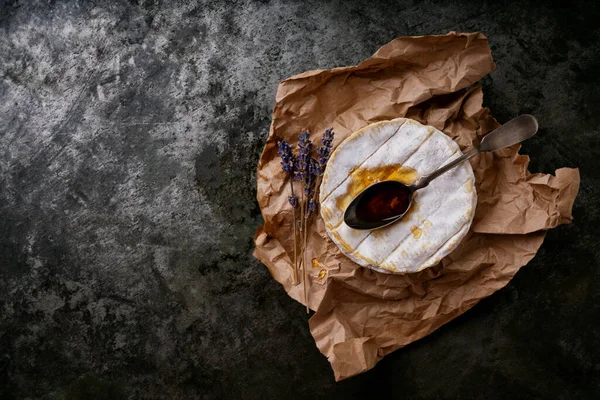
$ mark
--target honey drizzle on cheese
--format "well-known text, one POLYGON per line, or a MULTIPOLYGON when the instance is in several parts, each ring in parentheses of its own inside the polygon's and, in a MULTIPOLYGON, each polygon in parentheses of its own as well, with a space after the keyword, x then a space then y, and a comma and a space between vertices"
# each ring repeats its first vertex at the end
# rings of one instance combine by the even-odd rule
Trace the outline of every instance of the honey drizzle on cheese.
POLYGON ((336 204, 339 210, 345 210, 356 196, 365 189, 375 183, 387 180, 393 180, 401 182, 408 185, 412 184, 417 178, 417 171, 411 168, 398 165, 388 165, 374 168, 359 168, 352 171, 349 177, 350 181, 347 191, 336 199, 336 204))

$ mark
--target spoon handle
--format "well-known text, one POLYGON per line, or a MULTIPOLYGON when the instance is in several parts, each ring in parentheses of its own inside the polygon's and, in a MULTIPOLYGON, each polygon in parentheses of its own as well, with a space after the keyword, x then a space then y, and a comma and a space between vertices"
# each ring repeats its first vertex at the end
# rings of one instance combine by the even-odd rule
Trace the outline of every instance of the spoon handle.
POLYGON ((413 191, 426 187, 432 180, 438 177, 454 167, 459 164, 469 159, 480 152, 479 148, 475 148, 459 157, 445 165, 439 168, 430 174, 419 178, 416 182, 411 185, 413 191))
POLYGON ((422 177, 415 182, 410 188, 414 191, 426 187, 431 181, 461 163, 467 160, 480 152, 495 151, 521 142, 535 135, 538 129, 538 122, 533 116, 526 114, 514 118, 485 136, 478 147, 473 149, 428 175, 422 177))
POLYGON ((480 151, 483 152, 495 151, 521 142, 535 135, 538 129, 538 122, 532 115, 524 114, 512 119, 493 131, 487 134, 482 140, 479 146, 480 151))

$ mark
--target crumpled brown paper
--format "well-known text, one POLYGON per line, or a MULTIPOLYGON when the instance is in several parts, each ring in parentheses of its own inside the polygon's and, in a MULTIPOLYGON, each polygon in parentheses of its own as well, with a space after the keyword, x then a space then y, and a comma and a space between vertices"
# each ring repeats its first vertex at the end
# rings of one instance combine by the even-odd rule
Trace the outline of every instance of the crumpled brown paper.
MULTIPOLYGON (((527 168, 529 157, 518 154, 518 145, 494 153, 484 153, 470 159, 476 178, 478 204, 470 232, 460 245, 437 266, 414 274, 400 275, 383 274, 358 266, 343 255, 329 238, 320 216, 312 221, 307 244, 307 260, 318 259, 318 268, 309 267, 309 307, 316 311, 308 323, 319 349, 330 361, 337 381, 370 369, 385 355, 425 336, 475 305, 478 301, 505 286, 521 267, 534 257, 545 236, 545 230, 572 221, 571 211, 579 186, 578 169, 560 168, 555 175, 530 174, 527 168)), ((307 72, 282 81, 278 89, 270 133, 258 165, 257 180, 257 197, 264 219, 256 234, 254 255, 266 265, 275 279, 282 284, 290 296, 304 304, 302 284, 292 284, 293 233, 292 212, 287 200, 289 185, 287 176, 281 171, 276 146, 277 141, 283 139, 296 145, 298 134, 306 128, 313 133, 313 140, 317 140, 326 128, 333 126, 335 131, 334 147, 355 131, 371 123, 405 116, 440 129, 458 143, 463 151, 472 148, 487 133, 499 125, 482 106, 483 94, 480 86, 468 88, 495 68, 486 37, 480 33, 462 34, 452 32, 446 35, 398 38, 379 49, 373 56, 356 66, 307 72)))

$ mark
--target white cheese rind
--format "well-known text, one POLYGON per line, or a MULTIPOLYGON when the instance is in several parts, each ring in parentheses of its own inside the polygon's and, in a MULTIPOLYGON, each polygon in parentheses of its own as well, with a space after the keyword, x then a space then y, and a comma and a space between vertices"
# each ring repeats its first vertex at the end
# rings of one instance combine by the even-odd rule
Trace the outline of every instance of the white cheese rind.
POLYGON ((415 272, 437 264, 458 245, 469 229, 476 205, 475 178, 470 164, 466 162, 434 180, 429 186, 418 191, 411 209, 402 220, 387 227, 370 231, 353 230, 342 221, 345 207, 357 193, 352 193, 376 181, 390 179, 376 174, 378 170, 389 170, 390 165, 401 166, 401 170, 414 170, 413 179, 430 173, 442 165, 462 154, 457 144, 444 134, 436 129, 408 119, 401 118, 370 125, 352 135, 339 145, 332 155, 327 167, 321 187, 321 212, 328 234, 344 254, 358 264, 384 272, 403 273, 415 272), (369 171, 378 177, 373 181, 369 171))

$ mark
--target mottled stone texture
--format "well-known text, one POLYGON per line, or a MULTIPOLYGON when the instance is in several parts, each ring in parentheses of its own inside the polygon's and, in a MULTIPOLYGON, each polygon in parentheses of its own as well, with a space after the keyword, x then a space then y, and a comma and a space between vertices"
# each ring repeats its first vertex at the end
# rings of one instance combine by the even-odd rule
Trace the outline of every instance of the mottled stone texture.
POLYGON ((0 399, 86 399, 355 398, 388 393, 394 398, 592 398, 600 389, 600 272, 599 265, 600 185, 600 15, 594 2, 561 6, 542 1, 527 2, 375 1, 214 1, 181 3, 173 1, 54 1, 32 2, 0 0, 0 399), (581 168, 582 188, 574 209, 575 223, 552 230, 537 257, 505 288, 432 335, 384 359, 373 371, 337 384, 310 336, 303 307, 289 298, 264 267, 251 256, 253 234, 261 219, 255 199, 255 166, 267 134, 278 80, 305 70, 355 64, 398 35, 444 34, 449 31, 483 31, 489 38, 498 69, 483 81, 486 103, 501 122, 520 113, 533 113, 542 122, 539 135, 522 146, 534 172, 552 172, 561 165, 581 168))

